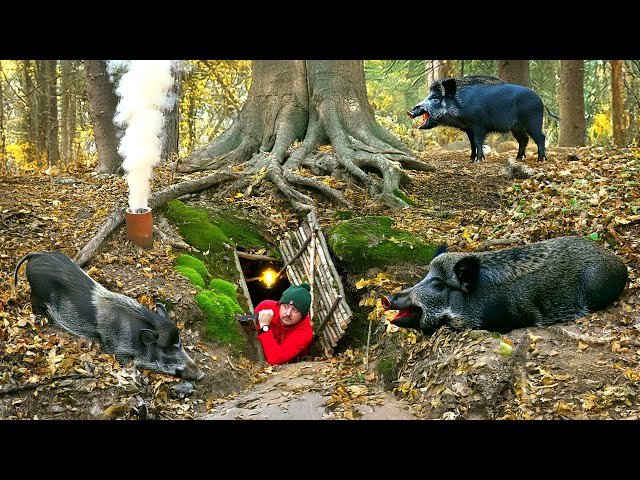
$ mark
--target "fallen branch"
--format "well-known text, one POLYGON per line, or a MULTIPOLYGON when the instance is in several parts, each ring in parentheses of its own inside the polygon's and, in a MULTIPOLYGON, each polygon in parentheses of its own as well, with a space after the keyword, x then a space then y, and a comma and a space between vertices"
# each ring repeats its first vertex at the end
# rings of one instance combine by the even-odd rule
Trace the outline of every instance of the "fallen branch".
POLYGON ((557 331, 568 337, 585 343, 600 344, 606 344, 612 341, 615 338, 612 336, 607 336, 598 338, 596 337, 591 337, 591 336, 570 331, 560 327, 551 327, 552 329, 557 331))
POLYGON ((39 382, 35 383, 30 383, 14 386, 6 386, 0 389, 0 395, 13 393, 21 391, 36 389, 50 383, 60 380, 72 380, 81 379, 96 378, 90 375, 76 374, 72 374, 64 376, 57 376, 45 379, 39 382))
MULTIPOLYGON (((153 194, 147 203, 153 209, 157 208, 174 199, 189 194, 205 190, 217 184, 237 177, 237 174, 225 172, 223 173, 216 173, 193 180, 186 181, 169 187, 153 194)), ((107 219, 98 230, 94 237, 81 249, 73 260, 81 267, 85 265, 106 238, 117 228, 123 224, 125 220, 124 216, 126 207, 119 207, 107 219)))

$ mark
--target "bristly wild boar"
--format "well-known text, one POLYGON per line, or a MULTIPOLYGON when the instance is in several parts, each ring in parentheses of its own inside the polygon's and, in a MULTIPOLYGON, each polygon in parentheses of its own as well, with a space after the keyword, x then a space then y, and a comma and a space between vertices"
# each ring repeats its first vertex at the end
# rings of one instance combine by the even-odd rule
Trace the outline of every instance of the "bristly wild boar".
POLYGON ((498 251, 473 253, 437 252, 430 264, 428 273, 418 284, 397 293, 382 298, 382 306, 387 310, 400 310, 391 323, 400 327, 420 329, 428 336, 443 324, 455 330, 476 329, 503 332, 529 326, 542 326, 578 318, 612 303, 623 291, 628 279, 627 267, 615 254, 591 240, 578 236, 566 236, 498 251))
POLYGON ((538 161, 546 159, 545 146, 545 136, 542 130, 544 111, 545 107, 550 116, 560 121, 543 103, 540 97, 532 90, 526 87, 507 83, 495 77, 480 75, 441 79, 432 83, 427 97, 406 114, 412 119, 422 114, 425 118, 419 129, 429 129, 439 126, 450 126, 461 130, 467 134, 471 149, 471 162, 478 162, 484 159, 483 145, 487 134, 494 132, 505 133, 510 131, 518 142, 519 147, 516 159, 520 160, 524 158, 529 136, 535 141, 538 149, 538 161))
POLYGON ((122 365, 131 359, 136 366, 196 381, 204 376, 182 346, 178 328, 169 318, 164 305, 156 303, 156 313, 127 296, 109 291, 94 280, 66 255, 58 252, 33 252, 24 256, 15 267, 13 282, 16 288, 20 266, 27 260, 26 274, 31 288, 32 313, 45 316, 54 323, 73 334, 99 342, 106 353, 112 353, 122 365))

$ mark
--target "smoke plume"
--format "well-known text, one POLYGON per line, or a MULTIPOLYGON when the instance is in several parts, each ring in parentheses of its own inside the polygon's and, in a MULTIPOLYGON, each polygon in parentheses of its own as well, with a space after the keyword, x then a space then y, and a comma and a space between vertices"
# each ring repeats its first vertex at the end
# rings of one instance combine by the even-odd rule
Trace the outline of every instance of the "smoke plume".
POLYGON ((123 167, 126 172, 125 177, 129 187, 129 207, 131 212, 136 212, 140 209, 147 210, 153 169, 160 161, 163 135, 163 112, 171 108, 176 96, 170 97, 168 93, 173 83, 172 69, 176 64, 169 60, 132 60, 127 62, 119 61, 108 62, 109 71, 126 68, 126 72, 121 77, 115 90, 120 98, 114 119, 117 125, 126 129, 118 149, 123 158, 123 167))

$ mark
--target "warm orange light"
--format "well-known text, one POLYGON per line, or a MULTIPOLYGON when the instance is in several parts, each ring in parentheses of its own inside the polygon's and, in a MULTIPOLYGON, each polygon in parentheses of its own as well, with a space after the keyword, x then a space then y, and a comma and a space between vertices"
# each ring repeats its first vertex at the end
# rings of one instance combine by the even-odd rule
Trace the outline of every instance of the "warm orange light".
POLYGON ((262 273, 261 280, 266 286, 268 288, 269 288, 274 284, 277 279, 277 273, 271 269, 267 269, 262 273))

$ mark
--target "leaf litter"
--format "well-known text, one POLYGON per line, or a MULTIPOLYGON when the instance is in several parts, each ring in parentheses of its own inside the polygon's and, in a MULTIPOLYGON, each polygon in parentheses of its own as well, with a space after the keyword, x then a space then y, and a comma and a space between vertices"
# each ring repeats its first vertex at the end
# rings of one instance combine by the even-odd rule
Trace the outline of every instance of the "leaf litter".
MULTIPOLYGON (((606 309, 553 327, 520 329, 498 337, 488 332, 438 330, 432 337, 391 326, 379 306, 379 299, 392 290, 411 285, 425 274, 425 265, 404 266, 373 272, 371 278, 343 278, 346 288, 375 325, 375 333, 369 348, 343 346, 322 368, 299 371, 313 378, 314 387, 296 386, 296 395, 315 388, 327 396, 327 418, 356 419, 391 395, 409 407, 415 418, 574 419, 637 419, 640 346, 638 304, 639 235, 640 230, 639 149, 590 147, 571 149, 550 149, 546 162, 525 161, 533 175, 525 179, 506 179, 501 168, 507 155, 490 154, 485 162, 471 165, 465 152, 432 152, 422 157, 437 169, 432 172, 408 172, 412 182, 403 191, 417 206, 393 212, 367 197, 364 191, 356 186, 333 182, 352 203, 355 215, 386 215, 394 217, 396 228, 406 230, 425 241, 448 244, 449 250, 468 251, 498 248, 563 235, 593 235, 621 256, 629 268, 630 283, 618 302, 606 309), (376 368, 389 358, 393 359, 394 373, 376 368)), ((206 341, 198 330, 199 312, 188 294, 192 286, 172 269, 175 252, 158 240, 148 252, 128 243, 121 228, 105 241, 87 266, 96 280, 149 306, 155 296, 175 301, 184 343, 207 374, 190 395, 177 378, 121 365, 90 341, 71 336, 31 313, 24 275, 14 297, 9 283, 17 259, 30 251, 57 250, 74 257, 127 194, 122 178, 97 177, 82 169, 71 169, 53 177, 38 172, 0 176, 5 194, 0 200, 0 257, 3 287, 0 292, 0 419, 60 418, 65 419, 200 419, 223 401, 239 396, 280 373, 284 368, 259 365, 232 355, 225 346, 206 341)), ((201 196, 257 211, 271 220, 270 232, 276 239, 298 223, 295 216, 268 185, 256 185, 250 195, 230 195, 219 199, 213 191, 201 196)), ((311 192, 318 205, 318 220, 324 229, 334 225, 336 207, 311 192)), ((155 171, 154 188, 158 190, 181 180, 161 168, 155 171)))

